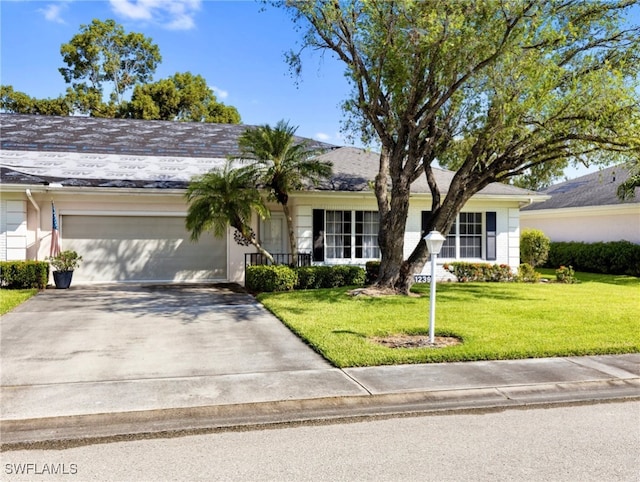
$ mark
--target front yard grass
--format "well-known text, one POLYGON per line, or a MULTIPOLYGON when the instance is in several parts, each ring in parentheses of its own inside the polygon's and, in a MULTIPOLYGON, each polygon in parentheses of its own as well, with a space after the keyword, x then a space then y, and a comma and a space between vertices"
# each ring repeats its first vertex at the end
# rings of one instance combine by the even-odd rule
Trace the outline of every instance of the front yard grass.
POLYGON ((374 342, 371 338, 400 334, 427 334, 429 321, 429 284, 414 285, 415 297, 391 296, 382 297, 348 296, 348 289, 337 289, 261 294, 258 299, 294 332, 337 367, 366 366, 395 364, 507 359, 582 355, 616 354, 640 352, 640 278, 577 273, 580 284, 541 283, 537 284, 507 283, 443 283, 437 285, 436 336, 456 336, 463 341, 459 345, 441 348, 389 348, 374 342))
POLYGON ((2 289, 0 292, 0 316, 10 311, 28 299, 35 295, 38 291, 37 289, 24 289, 14 290, 2 289))

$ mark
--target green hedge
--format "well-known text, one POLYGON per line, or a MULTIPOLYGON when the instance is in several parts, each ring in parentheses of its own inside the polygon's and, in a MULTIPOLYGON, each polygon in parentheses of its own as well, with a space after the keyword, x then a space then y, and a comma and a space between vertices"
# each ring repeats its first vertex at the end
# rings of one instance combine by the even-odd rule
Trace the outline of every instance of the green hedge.
POLYGON ((586 243, 580 242, 552 242, 550 246, 549 257, 544 267, 557 268, 561 266, 572 266, 575 271, 608 274, 618 274, 636 276, 640 276, 640 245, 626 241, 586 243))
POLYGON ((449 270, 456 278, 458 282, 484 281, 491 282, 497 282, 510 281, 514 279, 514 275, 509 265, 503 264, 476 263, 466 262, 453 262, 444 264, 444 269, 449 270))
POLYGON ((245 274, 245 285, 248 290, 254 292, 263 292, 286 291, 293 290, 297 282, 297 272, 292 268, 285 265, 257 265, 255 266, 247 266, 245 274))
POLYGON ((334 266, 310 266, 295 268, 284 266, 250 266, 246 267, 245 283, 247 290, 254 292, 288 291, 295 289, 308 289, 331 288, 346 286, 360 286, 364 284, 365 278, 365 270, 357 266, 338 265, 334 266))
POLYGON ((48 282, 49 274, 49 263, 42 261, 2 261, 0 264, 0 284, 3 288, 14 289, 28 289, 32 288, 45 289, 48 282))
POLYGON ((296 289, 308 289, 331 288, 346 286, 360 286, 364 284, 365 280, 365 272, 361 267, 346 265, 337 265, 335 266, 313 266, 297 268, 298 280, 296 285, 296 289))

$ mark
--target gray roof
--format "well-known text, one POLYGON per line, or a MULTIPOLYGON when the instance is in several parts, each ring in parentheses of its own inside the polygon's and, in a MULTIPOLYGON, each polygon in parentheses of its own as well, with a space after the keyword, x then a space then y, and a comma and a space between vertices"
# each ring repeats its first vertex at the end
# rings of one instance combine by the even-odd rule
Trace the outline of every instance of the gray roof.
POLYGON ((636 198, 622 202, 617 196, 617 187, 629 177, 629 170, 621 164, 554 185, 544 190, 543 193, 552 196, 549 200, 522 209, 528 211, 535 210, 614 205, 640 202, 640 188, 636 188, 636 198))
MULTIPOLYGON (((66 186, 151 188, 185 188, 192 177, 223 165, 227 157, 238 155, 238 137, 250 126, 242 125, 113 119, 0 114, 0 179, 5 184, 38 184, 59 183, 66 186)), ((339 147, 305 138, 310 146, 325 152, 318 157, 333 164, 334 177, 315 189, 338 191, 368 191, 377 173, 379 162, 379 153, 352 147, 339 147)), ((481 194, 515 196, 532 196, 536 193, 504 184, 494 183, 482 190, 481 194)), ((435 169, 435 176, 442 192, 446 192, 454 174, 451 170, 435 169)), ((412 184, 412 193, 430 193, 425 177, 412 184)))
MULTIPOLYGON (((367 150, 351 147, 342 147, 327 152, 318 157, 322 160, 330 161, 333 165, 333 178, 319 188, 345 191, 365 191, 370 189, 370 183, 374 181, 378 171, 379 161, 379 153, 367 150)), ((520 196, 537 196, 539 193, 500 183, 493 183, 480 191, 481 194, 491 195, 520 196)), ((434 175, 437 183, 442 193, 446 193, 456 172, 434 167, 434 175)), ((411 192, 418 194, 429 194, 430 190, 425 176, 422 176, 411 185, 411 192)))
MULTIPOLYGON (((174 188, 185 188, 191 177, 224 164, 227 157, 239 155, 237 138, 250 126, 243 125, 72 117, 39 116, 12 114, 0 114, 0 174, 2 183, 33 184, 57 182, 67 186, 174 188)), ((308 140, 313 148, 330 149, 336 147, 329 144, 308 140)))

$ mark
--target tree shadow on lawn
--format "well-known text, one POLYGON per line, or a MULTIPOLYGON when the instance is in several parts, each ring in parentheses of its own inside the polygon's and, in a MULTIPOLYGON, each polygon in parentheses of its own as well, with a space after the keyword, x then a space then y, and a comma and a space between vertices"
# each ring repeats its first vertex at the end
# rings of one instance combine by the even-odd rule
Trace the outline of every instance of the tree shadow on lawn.
MULTIPOLYGON (((472 284, 460 283, 454 284, 446 284, 438 286, 436 292, 436 298, 447 299, 461 301, 466 298, 471 299, 485 299, 510 301, 525 300, 534 300, 543 297, 542 293, 533 292, 532 290, 510 290, 508 285, 503 287, 500 283, 472 284)), ((423 293, 421 289, 419 292, 422 297, 429 296, 428 287, 423 293)))
POLYGON ((580 283, 601 283, 621 286, 640 287, 640 278, 626 275, 607 275, 587 273, 577 273, 576 277, 580 283))

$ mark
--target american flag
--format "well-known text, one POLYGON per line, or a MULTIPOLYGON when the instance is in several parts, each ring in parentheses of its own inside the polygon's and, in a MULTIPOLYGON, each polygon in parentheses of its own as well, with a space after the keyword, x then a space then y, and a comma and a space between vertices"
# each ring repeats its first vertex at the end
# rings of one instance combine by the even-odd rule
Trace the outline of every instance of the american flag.
POLYGON ((61 250, 59 233, 59 229, 55 206, 52 201, 52 230, 50 252, 50 257, 57 256, 61 250))

